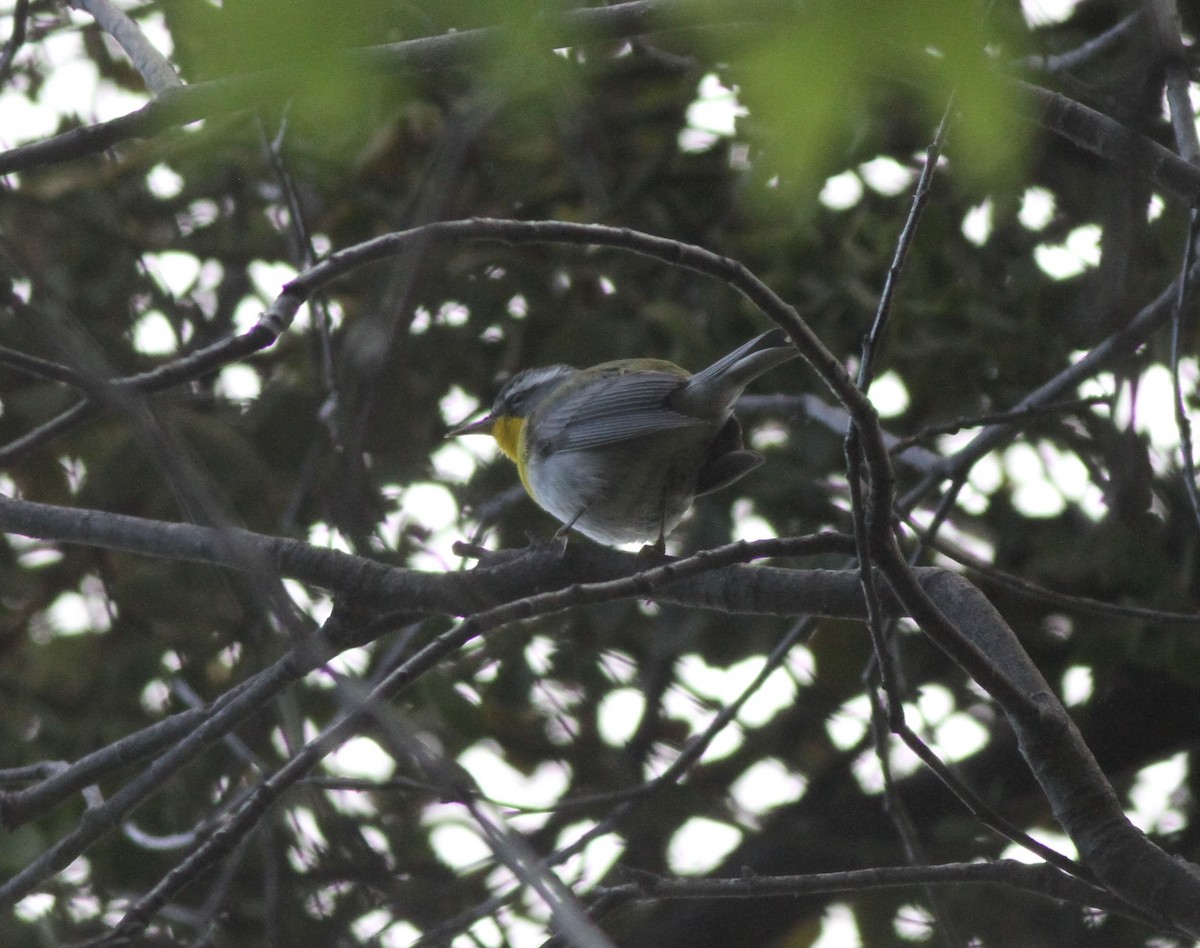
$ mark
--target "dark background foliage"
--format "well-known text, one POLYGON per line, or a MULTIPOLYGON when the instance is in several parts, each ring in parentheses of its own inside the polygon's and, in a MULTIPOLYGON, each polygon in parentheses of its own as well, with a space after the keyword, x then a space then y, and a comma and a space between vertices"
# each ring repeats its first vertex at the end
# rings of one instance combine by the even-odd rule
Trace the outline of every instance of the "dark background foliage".
MULTIPOLYGON (((1019 117, 1033 108, 1003 74, 1021 75, 1021 56, 1073 51, 1120 22, 1132 5, 1084 0, 1066 23, 1031 24, 1012 3, 840 4, 698 6, 700 25, 566 46, 555 39, 555 3, 172 1, 132 8, 189 84, 271 70, 256 104, 12 174, 0 196, 4 289, 0 345, 105 377, 141 372, 243 330, 310 256, 436 220, 488 217, 599 222, 675 238, 739 260, 789 302, 842 361, 857 360, 912 201, 913 186, 874 188, 863 164, 883 158, 915 172, 952 94, 945 164, 935 175, 878 360, 908 395, 885 426, 898 437, 1008 409, 1130 319, 1177 275, 1187 208, 1139 176, 1019 117), (341 51, 499 24, 505 37, 437 68, 383 70, 341 51), (704 77, 718 77, 749 110, 734 132, 681 148, 704 77), (1090 224, 1100 229, 1101 258, 1068 279, 1046 273, 1039 256, 1090 224), (869 181, 847 207, 821 199, 826 180, 847 173, 869 181), (138 330, 152 313, 172 328, 172 351, 147 351, 138 330), (174 254, 195 262, 195 283, 173 290, 163 277, 174 254), (1048 220, 1032 227, 1020 213, 1035 188, 1050 202, 1048 220), (990 219, 982 240, 963 233, 973 211, 990 219)), ((445 429, 519 367, 654 355, 697 369, 765 327, 754 307, 719 281, 618 250, 467 242, 422 246, 339 280, 268 350, 149 400, 163 442, 118 403, 32 447, 19 441, 75 402, 62 382, 0 367, 2 485, 25 499, 172 521, 219 519, 257 532, 330 543, 396 565, 456 567, 445 541, 484 533, 496 548, 548 537, 555 525, 518 492, 512 467, 498 459, 456 479, 443 464, 445 429), (444 485, 462 512, 457 525, 438 524, 419 486, 444 485)), ((670 760, 730 694, 699 695, 688 662, 723 671, 769 652, 796 619, 738 616, 625 600, 511 624, 427 675, 395 705, 396 720, 450 762, 479 747, 523 776, 559 772, 571 806, 512 818, 534 853, 551 853, 615 811, 611 794, 631 791, 670 760), (613 691, 642 696, 626 702, 628 741, 612 741, 602 720, 613 691)), ((0 546, 0 767, 75 760, 194 702, 210 702, 284 653, 283 623, 249 584, 217 568, 13 537, 0 546)), ((475 825, 433 776, 400 755, 392 781, 349 787, 345 765, 330 764, 284 796, 234 852, 169 902, 146 936, 183 944, 405 944, 476 909, 501 887, 492 859, 463 867, 435 829, 475 825)), ((814 677, 794 676, 791 697, 673 784, 644 795, 611 826, 620 868, 672 875, 671 840, 695 816, 739 830, 741 841, 714 873, 798 874, 907 863, 893 806, 855 775, 873 756, 869 735, 849 749, 831 739, 827 721, 861 715, 871 644, 858 622, 822 620, 807 631, 814 677), (753 813, 729 789, 760 761, 805 783, 798 801, 753 813)), ((1073 459, 1092 486, 1034 514, 1005 445, 984 464, 997 475, 950 511, 946 529, 999 569, 1070 596, 1185 613, 1196 609, 1196 531, 1173 447, 1149 443, 1143 426, 1101 404, 1025 419, 1011 440, 1046 459, 1047 492, 1073 459)), ((1149 765, 1185 755, 1169 816, 1154 831, 1169 851, 1197 858, 1192 761, 1200 712, 1200 647, 1195 626, 1098 612, 1025 594, 973 572, 1054 687, 1085 669, 1092 688, 1071 711, 1120 793, 1149 765)), ((229 805, 333 718, 343 699, 317 674, 296 685, 174 776, 118 830, 0 921, 4 945, 55 945, 98 935, 181 859, 177 837, 208 834, 229 805)), ((811 945, 831 904, 844 903, 868 946, 937 937, 993 945, 1143 945, 1153 933, 1133 922, 1004 888, 957 886, 929 895, 913 888, 781 899, 646 902, 618 907, 603 922, 619 945, 811 945)), ((769 463, 735 489, 704 500, 672 539, 677 552, 728 542, 747 507, 780 535, 849 528, 840 430, 806 414, 802 394, 833 402, 804 367, 776 370, 753 390, 793 396, 785 410, 752 401, 742 416, 769 463)), ((944 655, 902 626, 895 654, 908 701, 932 689, 987 730, 987 741, 958 766, 979 795, 1024 829, 1056 828, 995 709, 944 655)), ((1068 71, 1031 76, 1169 145, 1160 62, 1138 24, 1068 71)), ((89 16, 37 0, 21 11, 29 33, 3 79, 6 97, 37 101, 72 57, 94 64, 102 87, 142 94, 142 80, 89 16)), ((927 770, 898 775, 897 789, 926 862, 998 856, 1009 845, 970 816, 927 770)), ((82 819, 82 794, 4 834, 0 866, 8 878, 82 819)), ((1104 390, 1142 396, 1135 419, 1166 410, 1144 382, 1168 360, 1166 329, 1112 365, 1104 390)), ((547 923, 539 900, 526 894, 473 928, 478 944, 536 944, 547 923)), ((441 616, 416 621, 356 652, 347 666, 368 679, 451 621, 441 616)), ((96 121, 90 92, 61 114, 59 132, 96 121)), ((323 591, 293 585, 298 611, 327 612, 323 591)), ((897 461, 899 496, 921 483, 925 469, 897 461)), ((138 763, 101 780, 99 795, 115 793, 138 763)), ((939 495, 924 494, 916 514, 926 524, 939 495)), ((947 453, 960 444, 927 437, 920 444, 947 453)), ((473 772, 485 796, 497 777, 473 772)))

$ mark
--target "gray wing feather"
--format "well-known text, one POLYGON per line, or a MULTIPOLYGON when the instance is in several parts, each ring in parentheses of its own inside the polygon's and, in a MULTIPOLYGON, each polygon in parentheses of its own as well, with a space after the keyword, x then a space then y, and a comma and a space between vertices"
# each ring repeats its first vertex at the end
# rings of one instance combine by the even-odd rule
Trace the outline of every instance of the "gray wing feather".
POLYGON ((679 389, 684 379, 673 374, 640 372, 633 376, 621 375, 590 382, 584 391, 568 392, 548 406, 546 414, 537 419, 539 439, 552 452, 576 451, 619 443, 643 436, 704 424, 702 420, 673 411, 667 404, 668 397, 679 389))

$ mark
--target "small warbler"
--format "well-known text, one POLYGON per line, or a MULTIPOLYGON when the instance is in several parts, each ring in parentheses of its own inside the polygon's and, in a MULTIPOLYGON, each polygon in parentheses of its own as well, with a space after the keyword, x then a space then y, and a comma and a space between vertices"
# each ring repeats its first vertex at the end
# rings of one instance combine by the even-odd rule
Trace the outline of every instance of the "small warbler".
POLYGON ((764 462, 761 454, 744 448, 741 427, 732 412, 736 401, 750 380, 799 354, 780 329, 759 335, 694 376, 671 362, 654 359, 615 360, 584 369, 554 365, 521 371, 506 382, 486 417, 451 430, 446 437, 478 433, 492 434, 504 454, 514 461, 525 489, 533 500, 569 528, 605 545, 653 541, 660 550, 666 534, 677 525, 697 497, 733 483, 764 462))

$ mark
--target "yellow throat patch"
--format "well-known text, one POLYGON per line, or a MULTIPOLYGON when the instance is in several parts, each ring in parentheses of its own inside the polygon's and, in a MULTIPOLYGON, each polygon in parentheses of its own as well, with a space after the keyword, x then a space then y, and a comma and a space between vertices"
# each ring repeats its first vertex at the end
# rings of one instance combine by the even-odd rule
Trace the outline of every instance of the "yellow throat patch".
POLYGON ((526 420, 522 417, 510 416, 503 416, 495 419, 493 423, 491 433, 503 453, 516 464, 520 478, 526 490, 532 497, 532 492, 526 474, 526 467, 522 453, 522 446, 521 442, 526 420))

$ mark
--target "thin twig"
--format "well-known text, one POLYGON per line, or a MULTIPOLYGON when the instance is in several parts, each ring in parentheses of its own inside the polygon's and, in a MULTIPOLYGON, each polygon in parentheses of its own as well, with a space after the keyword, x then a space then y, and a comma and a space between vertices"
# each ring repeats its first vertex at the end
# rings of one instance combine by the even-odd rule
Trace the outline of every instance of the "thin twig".
POLYGON ((1079 413, 1087 409, 1099 406, 1112 407, 1114 397, 1105 395, 1035 406, 1023 409, 990 413, 972 416, 961 416, 953 420, 937 425, 929 425, 910 435, 898 438, 889 443, 889 452, 898 454, 909 449, 914 445, 933 437, 957 433, 965 429, 1002 424, 1014 424, 1030 419, 1079 413))
POLYGON ((13 13, 12 30, 0 56, 0 84, 7 79, 12 63, 24 42, 26 37, 26 30, 29 8, 29 0, 17 0, 13 13))
POLYGON ((1078 613, 1117 618, 1134 618, 1156 623, 1193 626, 1200 625, 1200 614, 1170 611, 1111 603, 1086 597, 1071 595, 1053 590, 1005 571, 953 544, 930 535, 930 528, 923 528, 910 515, 904 519, 920 537, 920 542, 952 560, 970 568, 991 582, 1005 587, 1034 600, 1078 613))
POLYGON ((1122 19, 1112 27, 1075 48, 1066 52, 1052 55, 1029 55, 1016 64, 1028 70, 1055 73, 1072 70, 1086 64, 1122 39, 1139 21, 1143 15, 1143 10, 1139 8, 1122 19))
MULTIPOLYGON (((0 153, 0 175, 98 153, 129 139, 156 135, 168 129, 212 117, 286 101, 313 82, 314 76, 325 75, 323 64, 306 61, 293 66, 165 89, 144 107, 114 120, 76 129, 0 153)), ((452 68, 477 61, 490 50, 502 48, 508 32, 500 27, 486 27, 457 31, 390 44, 340 51, 329 56, 328 70, 358 69, 385 74, 452 68)), ((606 7, 583 7, 539 22, 539 34, 546 37, 548 49, 633 37, 671 23, 686 7, 695 26, 729 21, 727 14, 715 6, 707 18, 697 17, 697 8, 683 0, 632 0, 606 7)))
POLYGON ((919 220, 930 195, 933 177, 947 133, 949 117, 953 108, 954 98, 950 97, 932 141, 927 149, 905 223, 897 240, 895 251, 884 281, 872 326, 863 339, 861 350, 861 363, 857 380, 859 387, 864 391, 868 391, 874 377, 874 366, 891 311, 896 289, 910 249, 914 241, 919 220))
POLYGON ((62 870, 94 843, 119 825, 122 820, 153 794, 161 791, 167 778, 187 763, 205 746, 228 732, 247 717, 261 710, 263 704, 287 685, 310 670, 288 656, 257 677, 253 686, 244 689, 155 760, 145 770, 102 803, 88 810, 75 829, 60 839, 0 886, 0 906, 12 906, 53 874, 62 870))
MULTIPOLYGON (((608 815, 590 828, 572 843, 548 855, 543 861, 548 866, 558 865, 580 852, 593 840, 614 831, 639 802, 651 796, 660 789, 677 783, 701 757, 719 733, 734 720, 744 705, 780 665, 794 646, 806 640, 817 626, 809 618, 803 618, 771 650, 759 672, 734 700, 721 708, 701 733, 692 736, 669 766, 657 776, 629 790, 606 793, 583 794, 558 800, 553 807, 554 813, 568 813, 577 808, 587 808, 614 803, 619 804, 608 815)), ((515 886, 492 897, 425 932, 410 948, 432 948, 445 943, 481 919, 490 916, 519 896, 521 890, 515 886)))
MULTIPOLYGON (((1014 413, 1020 413, 1052 403, 1132 352, 1173 316, 1179 289, 1178 277, 1125 325, 1091 349, 1087 354, 1027 395, 1010 410, 1014 413)), ((961 449, 946 457, 914 488, 897 501, 901 510, 911 509, 941 481, 967 474, 973 465, 986 454, 1010 440, 1018 430, 1015 423, 1007 421, 987 427, 961 449)), ((1193 263, 1187 279, 1195 281, 1200 274, 1200 260, 1193 263)))
POLYGON ((1128 908, 1105 892, 1046 866, 1032 866, 1009 860, 923 866, 879 867, 869 869, 795 876, 746 876, 738 878, 696 879, 660 879, 647 873, 636 873, 634 881, 618 886, 599 887, 597 891, 604 893, 618 892, 636 900, 789 897, 818 893, 852 893, 884 888, 926 885, 999 884, 1082 905, 1093 905, 1128 916, 1128 908))
MULTIPOLYGON (((889 716, 880 696, 880 692, 873 682, 868 682, 867 689, 871 711, 871 731, 876 758, 883 778, 885 806, 900 839, 908 864, 913 866, 925 864, 927 860, 908 810, 895 785, 890 758, 891 740, 889 716)), ((962 940, 950 916, 946 903, 933 886, 923 885, 922 889, 932 911, 938 935, 947 948, 961 944, 962 940)))

